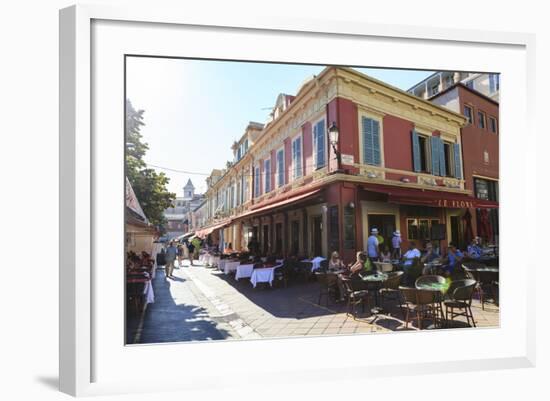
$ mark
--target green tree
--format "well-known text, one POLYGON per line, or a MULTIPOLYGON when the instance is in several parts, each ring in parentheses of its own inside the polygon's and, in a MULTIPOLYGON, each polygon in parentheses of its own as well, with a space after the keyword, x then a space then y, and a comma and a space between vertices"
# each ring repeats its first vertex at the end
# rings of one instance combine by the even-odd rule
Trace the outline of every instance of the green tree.
POLYGON ((148 168, 143 158, 149 148, 147 143, 143 142, 142 135, 140 129, 144 125, 143 118, 144 110, 135 110, 128 98, 126 101, 126 174, 145 214, 152 224, 158 226, 162 229, 165 223, 164 210, 169 207, 173 207, 173 201, 177 195, 166 190, 169 179, 163 172, 157 173, 155 169, 148 168))

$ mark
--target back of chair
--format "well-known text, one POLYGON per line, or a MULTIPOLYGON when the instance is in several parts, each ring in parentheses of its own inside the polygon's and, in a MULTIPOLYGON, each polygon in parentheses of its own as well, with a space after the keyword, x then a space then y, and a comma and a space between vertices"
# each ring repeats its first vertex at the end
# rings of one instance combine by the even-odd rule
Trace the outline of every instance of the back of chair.
POLYGON ((298 261, 297 267, 298 269, 303 270, 311 271, 313 266, 314 265, 310 262, 306 262, 300 261, 299 263, 298 261))
POLYGON ((384 281, 383 286, 384 288, 389 289, 395 290, 399 289, 401 278, 404 273, 403 271, 398 271, 396 272, 392 272, 388 273, 388 278, 384 281))
POLYGON ((415 288, 399 286, 398 288, 401 294, 404 301, 408 303, 417 304, 417 294, 418 290, 415 288))
POLYGON ((323 271, 327 271, 328 269, 328 267, 329 261, 325 259, 326 260, 321 261, 320 264, 320 269, 323 271))
POLYGON ((475 261, 470 261, 462 263, 462 267, 466 270, 471 270, 487 267, 483 263, 475 261))
POLYGON ((431 304, 437 301, 437 296, 438 292, 429 290, 417 290, 417 301, 418 305, 424 305, 431 304))
POLYGON ((466 279, 464 280, 457 280, 451 283, 451 287, 449 292, 451 295, 452 299, 460 301, 467 301, 471 300, 474 289, 477 282, 471 279, 466 279))
POLYGON ((446 281, 444 277, 437 275, 425 275, 418 278, 415 283, 416 286, 426 284, 444 284, 446 281))

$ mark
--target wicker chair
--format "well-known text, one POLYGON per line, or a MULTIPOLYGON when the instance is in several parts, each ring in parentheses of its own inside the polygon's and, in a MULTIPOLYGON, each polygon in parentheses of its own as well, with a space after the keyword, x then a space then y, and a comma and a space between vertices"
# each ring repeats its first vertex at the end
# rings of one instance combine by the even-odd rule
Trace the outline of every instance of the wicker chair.
POLYGON ((328 270, 329 261, 326 259, 320 262, 320 268, 319 270, 323 272, 327 272, 328 270))
POLYGON ((419 328, 422 329, 422 321, 427 318, 430 318, 435 321, 435 310, 433 305, 435 304, 435 295, 433 291, 420 290, 412 287, 404 287, 400 286, 399 288, 403 301, 401 306, 405 308, 404 317, 406 329, 410 321, 416 320, 419 328), (411 312, 417 316, 415 317, 410 317, 411 312))
POLYGON ((499 273, 495 272, 479 271, 476 269, 485 267, 484 264, 477 262, 470 262, 462 265, 467 279, 477 280, 477 283, 474 292, 476 292, 482 306, 482 310, 484 310, 484 305, 486 302, 486 295, 490 294, 494 302, 498 305, 498 289, 499 273))
POLYGON ((470 327, 470 317, 475 328, 476 326, 471 308, 472 296, 477 283, 475 280, 469 279, 464 280, 459 280, 452 282, 448 292, 450 300, 444 302, 447 321, 449 321, 449 308, 450 310, 450 318, 451 322, 456 316, 465 316, 470 327), (462 310, 464 312, 455 312, 455 309, 462 310))
POLYGON ((347 304, 347 315, 352 315, 355 320, 356 316, 356 307, 361 304, 363 314, 365 311, 365 303, 368 308, 369 300, 369 293, 367 289, 355 290, 353 287, 351 278, 346 277, 342 277, 341 280, 343 284, 344 288, 346 292, 347 304))
POLYGON ((312 275, 312 270, 313 264, 310 262, 306 262, 301 261, 297 262, 294 268, 294 274, 302 279, 304 283, 307 283, 312 275))
POLYGON ((388 277, 382 284, 382 286, 379 292, 380 294, 382 304, 387 296, 395 296, 394 299, 399 300, 400 298, 399 288, 403 274, 405 274, 401 271, 387 273, 388 277))
POLYGON ((337 282, 338 278, 336 274, 329 273, 323 272, 315 272, 315 275, 319 284, 320 284, 320 289, 318 301, 318 305, 321 305, 321 301, 323 296, 327 297, 326 298, 326 306, 329 307, 329 299, 332 294, 334 298, 337 291, 337 282))

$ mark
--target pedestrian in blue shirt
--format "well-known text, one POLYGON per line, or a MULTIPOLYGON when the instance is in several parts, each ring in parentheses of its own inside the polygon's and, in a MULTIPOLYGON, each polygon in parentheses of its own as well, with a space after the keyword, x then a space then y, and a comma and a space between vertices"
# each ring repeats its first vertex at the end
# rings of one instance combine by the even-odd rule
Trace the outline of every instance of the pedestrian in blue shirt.
POLYGON ((367 255, 371 261, 372 262, 378 261, 379 251, 378 231, 377 228, 372 228, 371 233, 372 234, 368 237, 367 244, 367 255))

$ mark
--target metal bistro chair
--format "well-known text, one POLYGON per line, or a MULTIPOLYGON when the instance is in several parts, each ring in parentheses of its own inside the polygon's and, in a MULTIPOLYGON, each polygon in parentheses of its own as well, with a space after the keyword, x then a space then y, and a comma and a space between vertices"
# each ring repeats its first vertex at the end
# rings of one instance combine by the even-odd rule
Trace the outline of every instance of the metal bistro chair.
POLYGON ((421 290, 410 287, 404 287, 400 286, 399 289, 402 296, 402 306, 405 310, 404 314, 405 326, 407 328, 410 321, 416 320, 420 331, 422 328, 422 321, 427 318, 435 319, 435 315, 433 307, 434 301, 434 292, 432 291, 421 290), (417 316, 415 317, 409 318, 412 311, 417 316))
POLYGON ((321 301, 323 296, 327 297, 326 298, 326 306, 329 307, 329 299, 332 294, 334 298, 337 291, 337 280, 338 278, 336 274, 323 272, 315 272, 315 275, 320 285, 320 289, 318 301, 318 305, 321 305, 321 301))
POLYGON ((275 283, 282 283, 285 289, 287 287, 289 279, 291 267, 291 263, 287 260, 283 260, 282 265, 274 270, 274 273, 275 283))
POLYGON ((381 302, 384 303, 385 298, 389 296, 395 296, 394 300, 399 300, 400 295, 399 291, 399 287, 401 282, 402 277, 404 273, 403 271, 396 271, 387 273, 388 277, 382 284, 382 286, 379 292, 381 298, 381 302))
POLYGON ((467 279, 477 280, 477 283, 474 289, 478 296, 483 310, 486 302, 487 294, 490 294, 494 302, 498 305, 498 288, 499 274, 498 272, 480 271, 477 269, 486 267, 483 263, 476 262, 463 263, 463 267, 467 279))
POLYGON ((448 293, 450 299, 444 302, 447 321, 449 321, 449 308, 450 310, 450 318, 451 322, 456 316, 465 316, 470 327, 470 317, 472 321, 473 327, 476 327, 473 314, 471 309, 472 297, 474 289, 476 285, 476 281, 471 279, 466 279, 464 280, 457 280, 451 283, 451 286, 448 293), (455 312, 455 309, 464 310, 463 312, 455 312))
POLYGON ((352 315, 355 320, 356 316, 356 307, 361 304, 363 314, 365 311, 365 305, 366 303, 368 308, 369 298, 369 294, 368 290, 364 289, 360 290, 354 290, 351 279, 347 277, 340 277, 346 292, 347 302, 347 315, 352 315))
POLYGON ((312 274, 312 269, 313 265, 311 262, 307 262, 299 261, 297 263, 294 271, 296 276, 302 278, 303 282, 306 283, 308 282, 312 274))
MULTIPOLYGON (((416 288, 423 286, 421 285, 437 284, 442 285, 446 284, 446 280, 444 277, 437 275, 425 275, 421 276, 416 280, 415 285, 416 288)), ((437 291, 433 291, 433 300, 434 302, 432 306, 435 314, 435 319, 439 316, 441 320, 445 320, 445 315, 443 311, 442 301, 444 296, 442 292, 437 291)))

